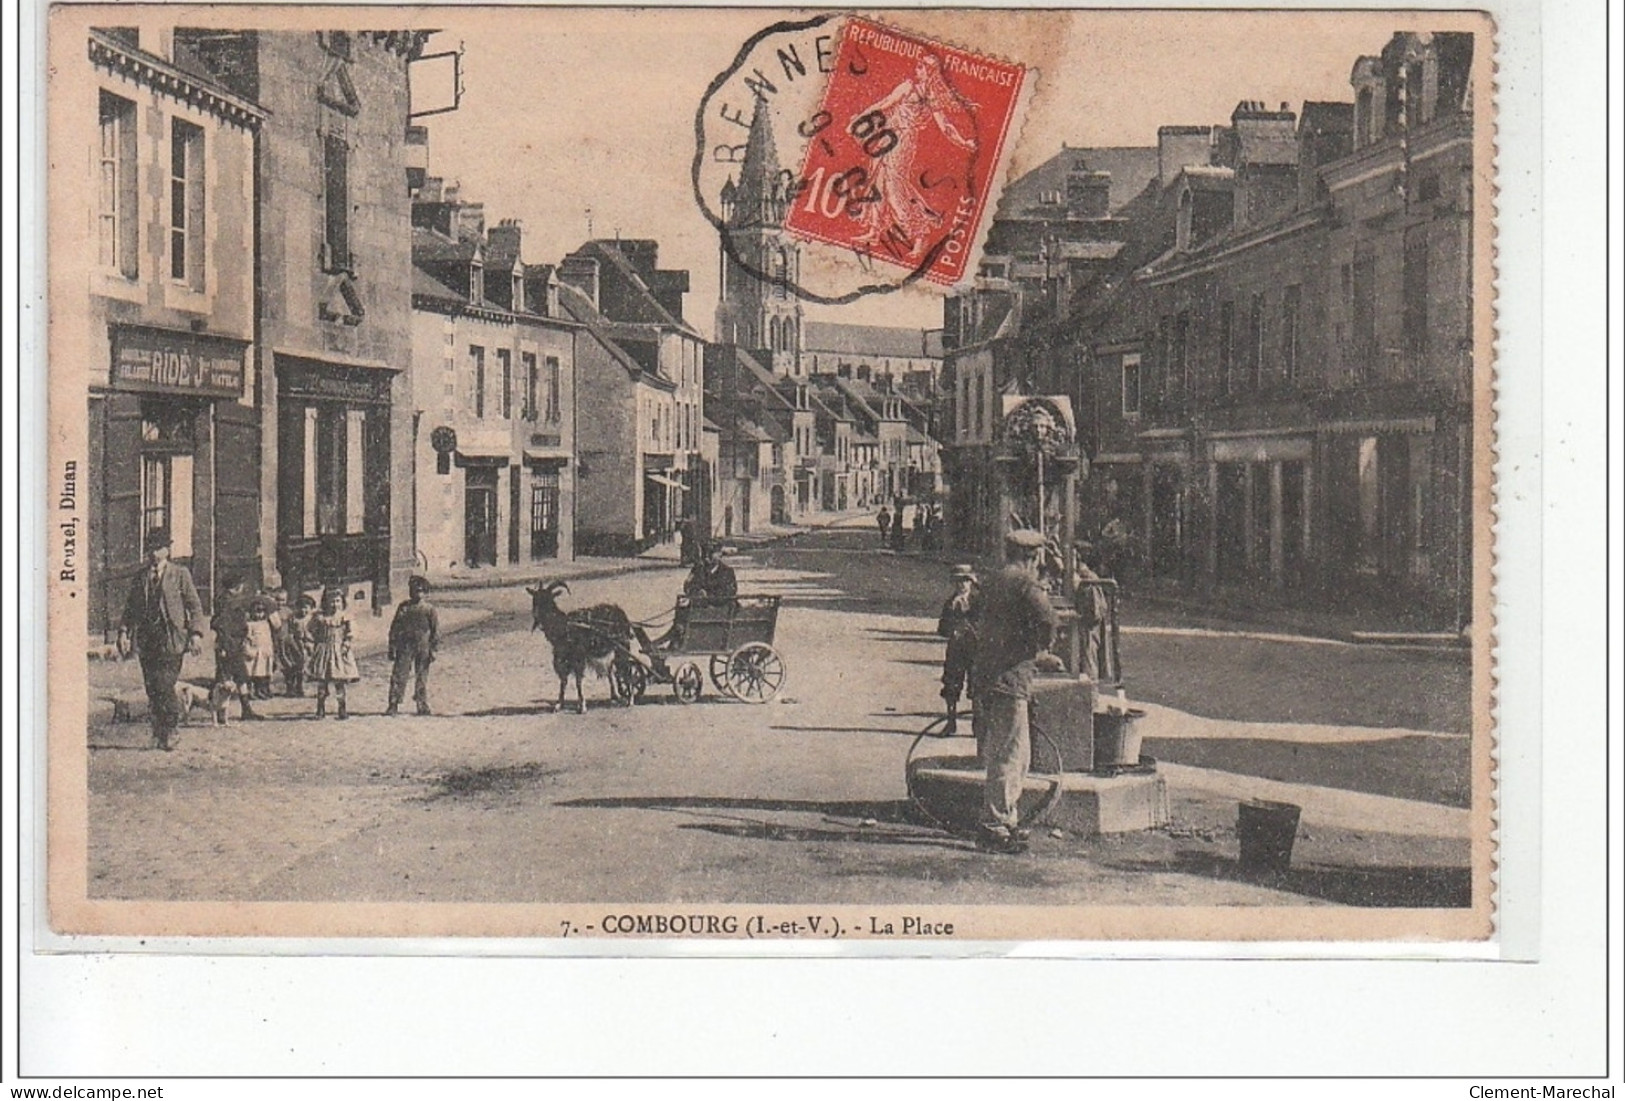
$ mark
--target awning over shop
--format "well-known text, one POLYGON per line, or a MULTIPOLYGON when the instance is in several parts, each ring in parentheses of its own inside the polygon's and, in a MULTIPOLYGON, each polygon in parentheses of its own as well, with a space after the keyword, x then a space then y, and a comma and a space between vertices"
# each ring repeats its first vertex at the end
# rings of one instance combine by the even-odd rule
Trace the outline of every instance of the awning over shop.
POLYGON ((535 450, 526 448, 523 452, 523 457, 526 462, 535 465, 555 465, 564 466, 569 464, 569 456, 555 452, 535 450))
POLYGON ((511 459, 509 452, 501 448, 471 445, 466 447, 460 446, 456 452, 456 458, 459 465, 507 465, 511 459))

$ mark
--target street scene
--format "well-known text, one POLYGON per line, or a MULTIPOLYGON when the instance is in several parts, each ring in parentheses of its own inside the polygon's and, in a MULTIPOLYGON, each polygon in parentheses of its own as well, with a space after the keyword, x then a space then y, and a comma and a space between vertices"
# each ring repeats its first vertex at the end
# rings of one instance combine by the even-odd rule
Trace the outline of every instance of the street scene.
POLYGON ((81 7, 53 12, 52 207, 51 293, 56 538, 51 585, 53 917, 65 932, 287 933, 275 908, 119 909, 122 903, 318 904, 299 932, 484 932, 482 904, 534 907, 500 931, 556 937, 673 932, 557 908, 715 906, 749 925, 753 906, 827 905, 843 935, 1240 939, 1478 938, 1491 935, 1490 324, 1486 23, 1479 17, 1181 15, 1179 47, 1081 12, 842 12, 482 10, 438 31, 327 29, 307 10, 273 26, 187 25, 138 4, 117 26, 81 7), (1188 923, 1075 917, 1102 907, 1202 911, 1188 923))
MULTIPOLYGON (((707 694, 690 706, 662 687, 632 708, 609 701, 606 682, 589 683, 587 714, 553 713, 556 684, 545 639, 531 629, 530 600, 521 587, 437 593, 443 619, 468 624, 447 637, 432 673, 433 716, 383 717, 389 669, 380 654, 364 655, 347 724, 315 720, 313 699, 268 701, 263 722, 182 726, 171 754, 147 753, 144 724, 114 724, 104 705, 92 727, 90 885, 95 897, 167 899, 697 903, 764 902, 1464 906, 1468 898, 1466 661, 1460 651, 1342 643, 1257 629, 1176 629, 1158 608, 1128 612, 1122 646, 1126 679, 1148 708, 1144 746, 1169 776, 1172 821, 1146 834, 1089 840, 1038 833, 1029 861, 998 863, 911 808, 903 770, 912 742, 938 714, 942 643, 933 630, 947 568, 939 561, 881 550, 866 518, 767 544, 738 557, 741 590, 783 593, 785 606, 776 643, 792 665, 778 700, 758 707, 707 694), (1306 809, 1291 874, 1263 884, 1236 869, 1235 800, 1254 794, 1290 797, 1306 809)), ((572 585, 570 603, 616 600, 636 617, 669 612, 684 573, 672 563, 572 585)), ((97 668, 98 685, 139 685, 131 662, 97 668)))

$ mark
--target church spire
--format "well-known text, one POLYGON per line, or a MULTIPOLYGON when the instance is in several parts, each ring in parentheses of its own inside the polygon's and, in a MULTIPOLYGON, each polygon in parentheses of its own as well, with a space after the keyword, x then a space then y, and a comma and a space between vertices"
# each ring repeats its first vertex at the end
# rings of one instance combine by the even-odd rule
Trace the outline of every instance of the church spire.
POLYGON ((758 94, 756 101, 739 182, 737 209, 741 218, 747 218, 762 224, 778 224, 782 219, 779 207, 783 198, 779 181, 780 165, 773 136, 766 98, 758 94))

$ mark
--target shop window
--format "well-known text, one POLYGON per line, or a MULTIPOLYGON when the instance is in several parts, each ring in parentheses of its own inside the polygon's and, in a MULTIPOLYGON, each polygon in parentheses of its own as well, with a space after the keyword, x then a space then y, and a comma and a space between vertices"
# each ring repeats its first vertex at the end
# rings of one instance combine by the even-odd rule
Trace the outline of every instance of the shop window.
POLYGON ((349 271, 352 265, 349 243, 349 216, 350 200, 348 182, 349 146, 342 136, 327 133, 323 139, 324 171, 324 213, 323 268, 328 271, 349 271))
POLYGON ((369 473, 366 460, 367 414, 364 410, 324 405, 306 407, 303 412, 303 533, 304 537, 361 534, 366 531, 366 496, 369 473))
POLYGON ((558 358, 550 356, 546 358, 546 420, 550 423, 558 423, 561 418, 561 366, 558 358))
POLYGON ((359 534, 365 532, 365 515, 364 508, 365 480, 364 445, 366 426, 366 413, 362 410, 347 410, 345 414, 345 458, 344 531, 349 534, 359 534))
POLYGON ((1141 357, 1137 355, 1125 355, 1121 362, 1122 378, 1122 412, 1125 417, 1139 417, 1141 401, 1141 357))
MULTIPOLYGON (((142 535, 156 527, 168 528, 172 541, 172 557, 189 558, 193 556, 193 482, 194 462, 192 454, 143 454, 141 495, 142 535)), ((143 544, 143 554, 149 549, 143 544)))
POLYGON ((538 420, 539 410, 538 402, 539 384, 539 376, 535 353, 521 353, 521 360, 524 379, 524 397, 522 405, 522 419, 532 422, 538 420))
POLYGON ((138 212, 136 158, 137 143, 135 103, 104 91, 100 95, 100 132, 98 250, 100 265, 132 280, 138 276, 138 212))
POLYGON ((169 266, 171 278, 196 290, 203 290, 204 228, 203 134, 202 128, 175 117, 171 122, 169 198, 169 266))
POLYGON ((512 372, 511 351, 507 349, 496 349, 500 390, 499 406, 501 418, 512 419, 512 372))
POLYGON ((530 505, 530 558, 537 560, 556 557, 559 551, 560 473, 555 469, 533 471, 530 505))

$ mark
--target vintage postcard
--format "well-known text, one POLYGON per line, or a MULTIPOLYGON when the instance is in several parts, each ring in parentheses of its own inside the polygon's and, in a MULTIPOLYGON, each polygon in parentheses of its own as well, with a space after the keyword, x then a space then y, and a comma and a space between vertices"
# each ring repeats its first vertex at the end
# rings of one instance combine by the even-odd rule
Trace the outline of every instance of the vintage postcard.
POLYGON ((57 4, 48 23, 49 559, 48 926, 70 948, 75 935, 548 938, 625 954, 673 940, 942 951, 987 941, 1480 942, 1496 937, 1494 643, 1495 24, 1473 12, 198 6, 57 4))

